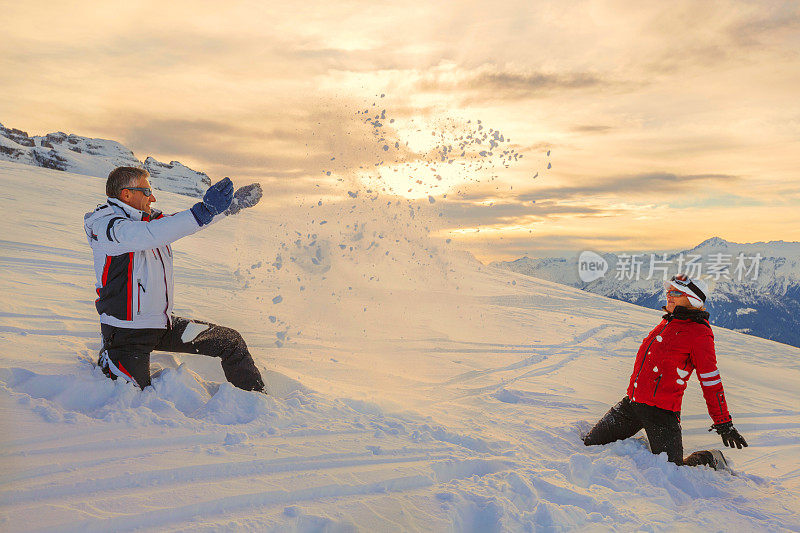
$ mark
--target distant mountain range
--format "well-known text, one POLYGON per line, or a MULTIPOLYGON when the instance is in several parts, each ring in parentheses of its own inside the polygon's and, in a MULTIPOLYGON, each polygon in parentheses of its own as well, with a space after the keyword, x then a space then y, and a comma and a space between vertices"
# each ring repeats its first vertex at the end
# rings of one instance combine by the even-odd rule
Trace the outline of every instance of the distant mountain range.
POLYGON ((664 306, 663 279, 680 272, 698 275, 709 284, 710 292, 706 305, 711 315, 711 324, 800 347, 800 243, 779 241, 751 243, 734 243, 714 236, 689 250, 679 252, 600 254, 590 252, 555 258, 523 258, 507 262, 493 262, 492 266, 567 285, 612 298, 655 309, 664 306))
POLYGON ((132 166, 145 168, 151 175, 150 184, 157 189, 201 198, 211 183, 209 176, 204 173, 193 170, 176 161, 164 164, 149 156, 143 162, 137 159, 132 151, 116 141, 90 138, 60 132, 52 133, 42 136, 29 136, 25 131, 7 128, 0 123, 0 160, 8 161, 75 173, 106 178, 111 170, 119 166, 132 166))

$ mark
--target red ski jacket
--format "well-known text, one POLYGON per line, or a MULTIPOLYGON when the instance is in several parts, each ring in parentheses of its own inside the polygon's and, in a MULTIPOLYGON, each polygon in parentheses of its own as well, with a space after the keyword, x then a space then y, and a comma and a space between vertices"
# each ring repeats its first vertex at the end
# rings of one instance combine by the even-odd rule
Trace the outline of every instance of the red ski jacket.
POLYGON ((727 422, 732 420, 727 408, 720 374, 716 362, 713 333, 707 319, 707 312, 694 312, 678 306, 672 314, 666 314, 660 324, 655 327, 643 341, 638 351, 627 394, 631 400, 675 412, 680 412, 683 395, 692 372, 697 370, 708 411, 715 424, 727 422))

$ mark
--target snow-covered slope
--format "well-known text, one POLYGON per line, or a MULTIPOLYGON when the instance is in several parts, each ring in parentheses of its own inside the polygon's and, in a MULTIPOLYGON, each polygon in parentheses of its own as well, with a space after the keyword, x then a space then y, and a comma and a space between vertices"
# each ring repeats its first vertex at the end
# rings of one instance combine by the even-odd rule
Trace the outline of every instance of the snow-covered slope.
POLYGON ((201 198, 211 181, 205 173, 195 171, 175 161, 165 165, 149 156, 143 163, 136 158, 133 152, 121 144, 111 140, 90 138, 60 132, 50 133, 44 136, 29 136, 25 131, 7 128, 0 124, 0 161, 8 161, 74 173, 106 178, 111 170, 119 166, 145 167, 151 174, 151 185, 157 189, 201 198))
POLYGON ((676 253, 602 254, 609 269, 601 278, 587 282, 581 279, 579 272, 580 255, 557 258, 523 258, 513 261, 492 263, 497 267, 523 274, 580 288, 590 292, 640 305, 652 309, 657 309, 664 304, 662 280, 665 266, 668 277, 679 271, 698 274, 708 283, 711 291, 707 304, 713 324, 800 347, 800 243, 779 241, 748 243, 733 243, 714 236, 693 248, 676 253))
MULTIPOLYGON (((752 446, 727 452, 740 476, 669 464, 634 440, 586 449, 578 434, 623 395, 637 344, 659 319, 659 313, 561 285, 487 267, 426 237, 424 211, 410 212, 406 202, 362 199, 345 203, 248 210, 175 244, 177 313, 226 324, 241 330, 268 382, 271 397, 237 390, 225 383, 218 361, 200 356, 154 354, 154 386, 142 392, 104 378, 90 365, 99 347, 90 256, 81 225, 82 215, 104 196, 93 178, 10 163, 0 163, 0 209, 12 215, 0 219, 0 417, 0 522, 4 531, 184 530, 327 531, 797 530, 800 519, 800 404, 800 349, 719 328, 715 330, 720 365, 735 423, 752 446), (71 188, 73 195, 43 196, 39 183, 71 188)), ((685 451, 721 445, 706 429, 710 423, 695 379, 684 400, 685 451)), ((191 205, 189 197, 161 193, 158 206, 168 212, 191 205)))

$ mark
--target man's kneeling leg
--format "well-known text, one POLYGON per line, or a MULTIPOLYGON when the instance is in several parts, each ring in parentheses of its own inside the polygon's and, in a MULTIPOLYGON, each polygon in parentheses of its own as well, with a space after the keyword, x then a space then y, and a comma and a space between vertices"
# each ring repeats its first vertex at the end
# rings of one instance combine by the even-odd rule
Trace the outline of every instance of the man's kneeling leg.
POLYGON ((117 328, 102 323, 101 327, 104 345, 97 364, 103 369, 104 374, 112 379, 120 378, 133 383, 143 389, 151 384, 150 369, 150 354, 153 345, 161 333, 161 330, 135 329, 117 328))
POLYGON ((151 384, 150 369, 150 354, 146 353, 133 353, 116 350, 107 350, 104 353, 107 359, 103 360, 103 354, 101 354, 101 365, 105 374, 112 379, 121 378, 134 384, 143 389, 151 384))

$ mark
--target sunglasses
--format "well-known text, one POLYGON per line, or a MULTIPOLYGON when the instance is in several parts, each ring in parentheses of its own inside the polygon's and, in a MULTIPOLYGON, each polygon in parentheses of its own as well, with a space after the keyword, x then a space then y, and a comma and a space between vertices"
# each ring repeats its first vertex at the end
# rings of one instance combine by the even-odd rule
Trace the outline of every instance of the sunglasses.
POLYGON ((124 187, 123 189, 131 190, 136 191, 141 191, 145 196, 149 197, 153 194, 151 188, 133 187, 124 187))
POLYGON ((677 298, 681 296, 686 296, 686 293, 683 292, 678 290, 666 290, 666 295, 670 297, 677 298))

